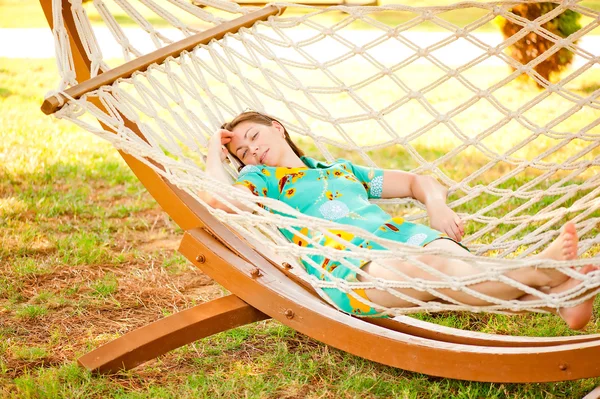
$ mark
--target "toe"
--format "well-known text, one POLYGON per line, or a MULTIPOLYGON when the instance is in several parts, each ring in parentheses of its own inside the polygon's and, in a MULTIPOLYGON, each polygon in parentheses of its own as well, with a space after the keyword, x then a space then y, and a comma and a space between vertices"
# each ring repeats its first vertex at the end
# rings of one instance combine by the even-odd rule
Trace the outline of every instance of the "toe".
POLYGON ((575 237, 577 233, 576 230, 575 224, 572 222, 567 222, 564 226, 563 232, 565 235, 569 235, 573 237, 575 237))
POLYGON ((589 273, 596 270, 599 270, 599 267, 594 265, 586 265, 581 268, 580 273, 585 274, 589 273))

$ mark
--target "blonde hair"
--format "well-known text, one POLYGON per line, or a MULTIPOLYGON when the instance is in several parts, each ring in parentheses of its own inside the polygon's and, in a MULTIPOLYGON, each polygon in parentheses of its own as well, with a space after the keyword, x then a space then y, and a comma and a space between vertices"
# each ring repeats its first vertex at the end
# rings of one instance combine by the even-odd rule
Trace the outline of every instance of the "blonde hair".
MULTIPOLYGON (((284 125, 276 119, 265 114, 254 111, 246 111, 237 116, 229 122, 225 122, 220 128, 230 131, 234 129, 238 125, 243 122, 249 121, 267 126, 271 126, 273 122, 277 122, 283 127, 285 140, 297 156, 300 157, 304 156, 304 152, 292 141, 284 125)), ((231 154, 243 167, 244 164, 236 155, 232 153, 228 146, 226 146, 231 154)))

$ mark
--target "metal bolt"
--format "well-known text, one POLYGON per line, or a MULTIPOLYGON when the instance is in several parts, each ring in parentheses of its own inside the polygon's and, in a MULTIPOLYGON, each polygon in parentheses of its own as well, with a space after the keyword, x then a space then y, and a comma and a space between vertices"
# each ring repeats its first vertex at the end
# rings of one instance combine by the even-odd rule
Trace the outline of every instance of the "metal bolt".
POLYGON ((261 276, 262 275, 260 270, 257 268, 256 268, 251 271, 251 277, 253 278, 257 278, 261 276))
POLYGON ((293 268, 294 267, 290 264, 286 262, 283 262, 282 265, 285 269, 289 269, 288 270, 293 268))
POLYGON ((205 256, 202 254, 200 254, 195 258, 197 262, 202 263, 204 263, 206 260, 205 256))
POLYGON ((560 370, 564 371, 566 370, 568 366, 565 364, 560 364, 559 367, 560 370))
POLYGON ((287 309, 284 313, 285 316, 289 319, 290 319, 294 318, 295 314, 294 313, 291 309, 287 309))

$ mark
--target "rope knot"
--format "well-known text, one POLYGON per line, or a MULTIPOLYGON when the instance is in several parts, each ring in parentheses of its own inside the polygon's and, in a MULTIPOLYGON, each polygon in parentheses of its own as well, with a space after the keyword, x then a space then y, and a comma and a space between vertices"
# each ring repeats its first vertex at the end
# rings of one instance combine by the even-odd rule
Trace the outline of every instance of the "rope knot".
POLYGON ((461 28, 457 30, 456 29, 455 35, 458 37, 465 37, 468 33, 467 29, 461 28))
POLYGON ((448 122, 450 118, 447 114, 439 114, 438 116, 437 114, 436 121, 439 122, 448 122))
POLYGON ((58 104, 59 108, 64 106, 66 98, 64 96, 62 91, 58 90, 49 90, 45 95, 44 99, 47 99, 54 96, 58 100, 58 104))
POLYGON ((419 291, 426 291, 426 286, 423 282, 422 280, 414 279, 412 282, 414 286, 414 290, 415 289, 419 291))
POLYGON ((525 26, 527 30, 531 31, 535 31, 538 27, 539 25, 531 21, 525 25, 525 26))
POLYGON ((497 56, 500 52, 501 50, 497 47, 492 47, 488 48, 487 52, 489 56, 497 56))

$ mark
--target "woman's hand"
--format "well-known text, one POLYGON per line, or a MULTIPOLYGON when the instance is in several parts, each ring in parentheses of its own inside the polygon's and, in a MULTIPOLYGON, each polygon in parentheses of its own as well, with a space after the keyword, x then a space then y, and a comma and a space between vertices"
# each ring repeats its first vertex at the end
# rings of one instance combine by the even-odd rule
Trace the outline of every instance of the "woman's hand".
POLYGON ((462 219, 451 209, 444 203, 434 206, 428 206, 427 209, 430 221, 430 227, 446 234, 451 238, 459 242, 461 241, 464 234, 464 225, 462 219))
POLYGON ((228 150, 224 146, 232 141, 233 133, 227 130, 223 129, 219 129, 210 139, 208 148, 209 152, 209 157, 210 155, 219 156, 221 163, 227 158, 228 150))

